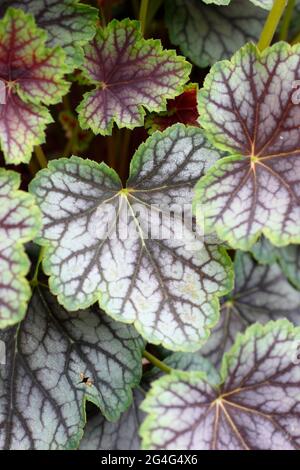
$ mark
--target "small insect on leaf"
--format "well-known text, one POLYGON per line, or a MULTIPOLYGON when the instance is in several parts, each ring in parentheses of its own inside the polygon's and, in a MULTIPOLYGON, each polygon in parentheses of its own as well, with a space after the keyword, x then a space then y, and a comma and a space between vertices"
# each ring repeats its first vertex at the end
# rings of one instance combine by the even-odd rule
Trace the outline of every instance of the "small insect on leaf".
POLYGON ((87 377, 82 373, 80 373, 80 377, 81 381, 77 384, 80 385, 78 384, 83 384, 91 387, 92 385, 93 387, 93 381, 88 377, 87 377))

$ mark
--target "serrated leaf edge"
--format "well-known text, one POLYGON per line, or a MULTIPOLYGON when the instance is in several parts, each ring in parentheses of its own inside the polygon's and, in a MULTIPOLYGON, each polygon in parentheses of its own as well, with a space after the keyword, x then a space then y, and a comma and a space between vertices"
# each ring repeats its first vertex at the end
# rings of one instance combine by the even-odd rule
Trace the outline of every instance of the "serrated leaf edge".
MULTIPOLYGON (((19 259, 19 270, 17 278, 22 287, 22 291, 26 299, 19 304, 18 314, 12 320, 0 321, 0 330, 19 323, 25 316, 28 302, 31 296, 31 291, 29 283, 25 277, 28 273, 30 268, 30 261, 24 250, 23 244, 33 239, 42 225, 42 219, 40 211, 35 202, 34 196, 19 189, 20 181, 20 175, 13 171, 0 168, 0 179, 2 175, 8 176, 12 183, 11 192, 16 199, 26 200, 30 203, 31 209, 31 213, 35 219, 36 225, 26 236, 20 237, 14 246, 14 250, 18 253, 19 259)), ((1 203, 1 198, 6 196, 0 196, 0 201, 1 203)))
POLYGON ((271 321, 264 325, 256 323, 247 328, 245 332, 237 334, 234 344, 229 351, 224 354, 220 370, 220 382, 218 386, 209 383, 206 372, 196 371, 186 371, 172 370, 170 374, 164 376, 155 381, 151 384, 151 388, 143 402, 141 403, 140 408, 148 414, 145 419, 140 428, 139 433, 142 440, 142 450, 151 450, 151 439, 152 425, 156 424, 159 414, 152 410, 152 406, 156 405, 157 399, 161 392, 167 390, 169 384, 175 380, 179 380, 187 381, 196 385, 201 381, 211 386, 211 388, 217 391, 227 378, 227 373, 231 362, 239 351, 240 347, 256 336, 263 336, 277 329, 285 330, 300 340, 300 327, 295 327, 292 323, 285 319, 275 321, 271 321))
MULTIPOLYGON (((55 276, 53 276, 49 259, 56 249, 55 243, 44 239, 40 234, 35 238, 35 242, 45 248, 45 252, 42 264, 45 274, 49 276, 49 286, 52 293, 57 296, 58 302, 68 310, 73 311, 86 308, 98 301, 100 308, 104 310, 106 314, 115 320, 128 324, 133 324, 142 337, 150 341, 154 344, 161 344, 167 348, 171 347, 166 342, 146 335, 142 324, 137 319, 126 321, 121 314, 116 314, 110 311, 104 298, 106 294, 99 290, 95 292, 91 300, 84 302, 78 303, 70 301, 65 302, 65 298, 63 294, 59 293, 58 282, 55 276)), ((220 262, 227 274, 227 286, 210 297, 209 301, 214 313, 210 323, 204 328, 205 332, 205 336, 200 341, 191 343, 189 342, 183 344, 179 347, 171 350, 191 352, 198 350, 206 341, 210 335, 212 328, 218 323, 220 315, 220 302, 219 298, 227 294, 233 289, 234 281, 234 275, 233 264, 225 248, 218 245, 217 250, 220 255, 220 262)), ((119 185, 121 190, 122 186, 121 182, 116 172, 104 163, 100 163, 72 155, 72 158, 63 158, 49 162, 48 168, 41 170, 29 186, 30 193, 35 194, 35 190, 39 185, 40 178, 47 177, 53 171, 58 170, 60 165, 74 162, 91 166, 98 170, 101 169, 119 185)), ((134 166, 142 154, 145 147, 145 143, 141 144, 142 149, 138 149, 132 158, 131 171, 135 171, 134 166)), ((200 129, 191 127, 187 128, 182 124, 176 124, 168 129, 167 133, 177 129, 187 129, 189 133, 195 132, 195 129, 201 133, 200 129)), ((154 141, 163 133, 157 130, 149 139, 154 141)))
MULTIPOLYGON (((119 21, 114 19, 108 24, 106 28, 99 28, 96 33, 94 40, 107 38, 111 32, 113 32, 116 26, 124 28, 128 26, 133 26, 136 30, 136 47, 142 47, 145 42, 154 46, 158 55, 167 54, 171 58, 175 58, 183 65, 184 75, 181 79, 179 84, 174 93, 166 93, 160 100, 160 105, 153 107, 145 104, 137 105, 139 116, 139 124, 123 125, 119 118, 118 114, 114 114, 110 120, 106 128, 98 127, 90 124, 84 116, 82 112, 86 107, 87 100, 98 92, 98 88, 84 94, 83 99, 77 108, 78 117, 80 126, 83 130, 91 129, 95 135, 111 135, 115 124, 120 129, 125 127, 132 130, 137 127, 143 126, 146 112, 154 112, 166 111, 167 107, 167 100, 174 98, 182 92, 191 72, 192 66, 184 57, 177 54, 175 50, 171 49, 164 49, 159 39, 145 39, 142 35, 141 29, 139 21, 127 19, 119 21)), ((80 68, 84 77, 90 84, 98 86, 99 82, 91 78, 83 63, 80 68)), ((85 49, 92 46, 88 45, 85 49)))

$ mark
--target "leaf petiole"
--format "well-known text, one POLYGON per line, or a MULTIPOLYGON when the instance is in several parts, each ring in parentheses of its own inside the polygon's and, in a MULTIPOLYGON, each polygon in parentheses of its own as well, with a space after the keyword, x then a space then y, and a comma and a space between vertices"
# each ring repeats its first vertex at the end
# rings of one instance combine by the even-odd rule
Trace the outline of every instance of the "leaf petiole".
POLYGON ((156 367, 168 374, 169 373, 171 373, 172 369, 173 368, 171 368, 161 361, 156 357, 147 351, 145 350, 143 354, 144 359, 145 358, 156 367))
POLYGON ((147 12, 148 8, 149 0, 141 0, 140 11, 139 15, 139 19, 140 21, 142 34, 145 35, 146 26, 147 18, 147 12))
POLYGON ((295 4, 295 0, 288 0, 287 6, 285 12, 283 16, 282 23, 280 29, 279 36, 279 40, 286 40, 288 36, 288 33, 291 20, 293 11, 295 4))
POLYGON ((38 276, 39 270, 41 263, 43 259, 45 248, 43 247, 41 247, 39 254, 39 255, 35 268, 34 274, 32 279, 30 282, 31 287, 37 287, 38 283, 39 285, 38 276))
POLYGON ((47 168, 48 164, 48 162, 43 150, 41 146, 36 146, 34 149, 35 155, 38 162, 41 168, 47 168))
POLYGON ((271 43, 277 27, 286 6, 287 0, 275 0, 272 8, 268 15, 257 45, 258 49, 262 51, 268 47, 269 47, 271 43))

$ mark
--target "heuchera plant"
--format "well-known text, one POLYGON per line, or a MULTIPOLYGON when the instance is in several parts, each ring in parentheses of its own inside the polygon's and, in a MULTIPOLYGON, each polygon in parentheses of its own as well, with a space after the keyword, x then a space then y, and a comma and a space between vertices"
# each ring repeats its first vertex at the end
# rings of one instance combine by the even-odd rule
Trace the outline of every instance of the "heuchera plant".
POLYGON ((116 1, 44 0, 0 1, 0 450, 78 450, 193 450, 300 449, 300 64, 299 1, 290 0, 218 0, 116 1))

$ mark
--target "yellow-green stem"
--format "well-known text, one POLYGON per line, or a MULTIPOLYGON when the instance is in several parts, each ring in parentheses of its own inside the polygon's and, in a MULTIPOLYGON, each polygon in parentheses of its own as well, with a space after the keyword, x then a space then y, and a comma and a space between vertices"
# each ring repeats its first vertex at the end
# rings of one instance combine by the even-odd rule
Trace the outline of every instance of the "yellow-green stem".
POLYGON ((34 177, 39 170, 40 169, 38 164, 35 159, 31 159, 30 163, 29 164, 29 170, 32 176, 34 177))
POLYGON ((50 290, 49 287, 50 286, 44 283, 39 281, 38 280, 38 284, 37 285, 49 290, 50 290))
POLYGON ((289 28, 292 16, 293 11, 295 4, 295 0, 288 0, 287 6, 285 12, 283 16, 282 23, 280 29, 279 36, 279 40, 281 40, 285 41, 288 37, 289 28))
POLYGON ((287 0, 275 0, 272 8, 268 15, 263 29, 259 40, 257 45, 259 50, 262 51, 268 47, 269 47, 271 43, 279 22, 283 13, 285 9, 287 0))
POLYGON ((37 160, 41 168, 47 168, 48 164, 47 158, 46 157, 41 146, 36 146, 34 149, 37 160))
POLYGON ((147 12, 148 8, 149 0, 141 0, 140 10, 139 19, 140 21, 142 34, 145 35, 146 27, 147 16, 147 12))
POLYGON ((39 270, 44 254, 45 249, 43 246, 40 250, 39 255, 35 268, 34 274, 32 279, 30 282, 30 284, 33 288, 37 286, 38 284, 38 276, 39 270))
POLYGON ((172 369, 153 355, 147 351, 145 350, 143 354, 144 357, 153 365, 161 370, 166 373, 170 373, 172 370, 172 369))

